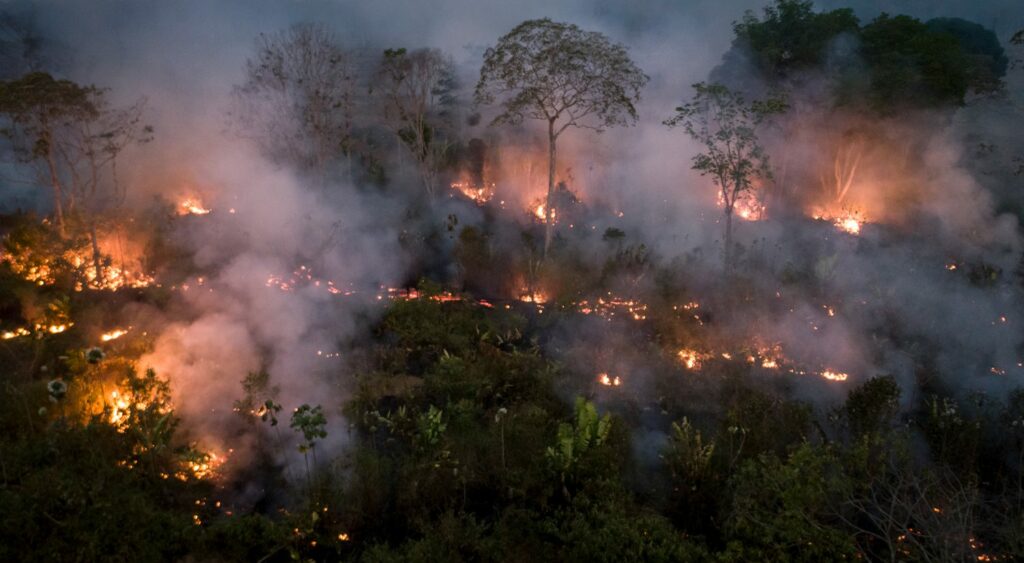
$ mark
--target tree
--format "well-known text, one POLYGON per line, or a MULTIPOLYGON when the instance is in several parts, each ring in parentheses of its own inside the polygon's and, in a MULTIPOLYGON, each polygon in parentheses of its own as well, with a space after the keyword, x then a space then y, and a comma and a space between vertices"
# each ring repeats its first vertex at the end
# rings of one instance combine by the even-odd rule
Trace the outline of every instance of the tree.
MULTIPOLYGON (((297 432, 302 434, 303 440, 298 447, 298 451, 303 454, 306 465, 307 481, 309 480, 309 472, 308 453, 312 452, 315 466, 317 464, 315 447, 318 440, 326 438, 326 418, 320 405, 314 407, 304 404, 294 410, 291 418, 290 427, 297 432)), ((267 405, 272 408, 277 405, 267 405)))
POLYGON ((516 125, 527 119, 545 120, 548 126, 549 168, 545 215, 545 257, 550 246, 554 223, 552 200, 555 190, 556 140, 568 127, 587 128, 600 132, 609 127, 633 124, 638 119, 635 105, 639 100, 641 91, 649 79, 631 60, 625 47, 612 42, 601 33, 585 31, 574 25, 545 19, 525 21, 500 38, 496 46, 486 50, 475 94, 477 104, 490 104, 500 101, 502 111, 491 123, 516 125))
POLYGON ((929 31, 951 35, 959 41, 961 51, 967 56, 970 82, 973 89, 978 92, 996 91, 1001 85, 1001 79, 1005 74, 1009 65, 1009 60, 995 33, 982 25, 959 18, 936 18, 925 22, 929 31))
POLYGON ((693 168, 705 176, 709 175, 718 187, 725 217, 725 243, 724 262, 727 270, 732 268, 732 218, 736 203, 747 198, 755 188, 754 180, 772 178, 768 156, 758 139, 756 129, 769 115, 783 111, 786 105, 780 100, 755 101, 748 103, 742 95, 720 84, 697 83, 693 86, 695 94, 692 100, 676 109, 676 114, 664 122, 669 128, 680 126, 691 137, 703 145, 704 150, 693 157, 693 168))
POLYGON ((746 12, 742 21, 734 24, 735 43, 753 51, 755 61, 768 76, 786 75, 788 71, 820 65, 825 56, 828 43, 841 33, 856 33, 859 28, 859 22, 852 9, 847 8, 817 13, 813 11, 813 3, 808 0, 777 0, 775 4, 765 7, 763 19, 759 19, 750 11, 746 12))
POLYGON ((65 221, 67 214, 74 214, 83 205, 93 248, 97 281, 103 278, 94 214, 99 208, 122 203, 125 194, 117 179, 116 159, 123 149, 132 143, 149 141, 153 129, 140 123, 145 104, 145 98, 125 108, 111 108, 106 100, 105 91, 94 86, 84 86, 40 72, 32 72, 18 79, 0 83, 0 114, 6 118, 7 126, 1 131, 10 140, 18 160, 34 167, 38 184, 49 185, 53 193, 54 218, 61 237, 67 236, 65 221))
POLYGON ((332 33, 322 25, 303 23, 270 35, 260 34, 256 41, 256 55, 246 62, 244 83, 233 90, 234 105, 231 118, 239 134, 255 141, 261 150, 272 159, 290 164, 303 171, 312 172, 324 183, 332 162, 340 153, 346 156, 346 172, 351 176, 352 124, 354 111, 356 75, 352 56, 340 46, 332 33))
POLYGON ((385 50, 378 69, 374 86, 369 92, 379 91, 382 96, 381 110, 384 121, 413 156, 428 195, 432 197, 435 192, 439 170, 451 146, 449 129, 455 100, 455 71, 451 60, 438 49, 420 49, 411 51, 401 48, 385 50))
POLYGON ((900 388, 893 376, 879 376, 872 378, 860 386, 850 391, 842 410, 842 414, 852 436, 858 438, 866 434, 876 433, 880 434, 887 431, 895 418, 899 406, 900 388))
POLYGON ((852 486, 830 448, 803 443, 786 456, 763 454, 743 463, 730 479, 730 493, 724 528, 731 540, 724 559, 736 561, 759 560, 813 561, 852 559, 857 555, 854 540, 831 513, 841 494, 852 486))
POLYGON ((906 15, 892 16, 884 13, 861 29, 862 54, 868 64, 870 75, 870 85, 866 95, 875 110, 881 113, 891 113, 904 108, 963 106, 968 91, 985 92, 997 88, 1006 66, 1000 59, 1003 55, 994 34, 977 26, 967 27, 959 20, 934 20, 929 25, 906 15))

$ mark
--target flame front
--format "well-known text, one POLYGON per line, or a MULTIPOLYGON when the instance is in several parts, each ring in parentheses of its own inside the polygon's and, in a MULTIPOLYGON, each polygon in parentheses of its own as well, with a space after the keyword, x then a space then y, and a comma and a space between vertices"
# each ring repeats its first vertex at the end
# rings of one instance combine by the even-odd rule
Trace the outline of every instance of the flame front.
POLYGON ((494 197, 495 189, 495 184, 477 184, 467 181, 459 181, 450 184, 451 189, 462 194, 479 205, 482 205, 488 202, 494 197))
POLYGON ((828 221, 837 229, 852 235, 859 235, 865 221, 861 213, 855 210, 844 209, 838 212, 834 212, 823 208, 819 208, 812 212, 811 217, 816 220, 828 221))
POLYGON ((820 373, 821 376, 826 379, 831 381, 840 382, 846 381, 849 377, 847 373, 835 371, 827 369, 820 373))

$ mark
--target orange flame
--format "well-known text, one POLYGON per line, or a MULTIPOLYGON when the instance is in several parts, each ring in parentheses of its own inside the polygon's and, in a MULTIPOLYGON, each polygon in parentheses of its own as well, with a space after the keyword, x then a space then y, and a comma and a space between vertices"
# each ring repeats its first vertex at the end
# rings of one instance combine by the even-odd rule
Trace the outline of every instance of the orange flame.
POLYGON ((601 385, 606 386, 610 386, 615 387, 620 386, 622 382, 620 377, 617 376, 613 377, 606 373, 600 373, 598 377, 598 381, 601 385))
POLYGON ((203 206, 202 202, 198 198, 190 197, 192 198, 187 198, 180 203, 178 213, 180 215, 202 215, 209 214, 212 210, 203 206))
POLYGON ((130 329, 116 329, 112 331, 105 333, 101 335, 101 341, 104 342, 115 340, 125 335, 130 329))

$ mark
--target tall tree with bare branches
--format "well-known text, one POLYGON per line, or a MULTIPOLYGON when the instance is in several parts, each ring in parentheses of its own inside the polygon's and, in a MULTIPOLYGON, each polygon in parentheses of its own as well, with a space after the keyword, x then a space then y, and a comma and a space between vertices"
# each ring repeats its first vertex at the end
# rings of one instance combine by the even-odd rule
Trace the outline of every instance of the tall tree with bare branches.
POLYGON ((554 224, 552 201, 555 191, 556 141, 565 130, 571 127, 591 129, 600 132, 610 127, 634 124, 637 119, 636 105, 649 78, 631 60, 625 47, 612 41, 600 32, 586 31, 572 24, 554 22, 547 18, 525 21, 499 39, 497 45, 486 51, 474 97, 479 104, 499 103, 501 111, 491 124, 520 124, 525 118, 546 121, 548 127, 549 169, 545 211, 545 257, 550 246, 554 224))
POLYGON ((255 141, 262 151, 272 159, 285 162, 303 171, 313 173, 323 184, 335 159, 345 155, 347 173, 351 176, 352 125, 355 100, 356 73, 353 58, 338 42, 333 33, 322 25, 303 23, 270 35, 261 34, 256 41, 256 53, 246 62, 245 81, 233 91, 232 123, 238 133, 255 141))
POLYGON ((452 117, 455 104, 455 72, 453 62, 439 50, 423 48, 411 51, 401 48, 384 50, 371 91, 381 96, 380 107, 384 122, 411 154, 417 167, 427 194, 432 197, 436 191, 438 174, 451 146, 452 117))

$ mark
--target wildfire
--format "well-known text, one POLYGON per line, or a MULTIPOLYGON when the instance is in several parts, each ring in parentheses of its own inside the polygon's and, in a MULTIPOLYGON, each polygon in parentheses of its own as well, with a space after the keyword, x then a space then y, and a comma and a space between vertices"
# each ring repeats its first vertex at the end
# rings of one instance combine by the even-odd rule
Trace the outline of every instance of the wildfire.
POLYGON ((837 219, 834 224, 841 230, 854 235, 859 235, 861 227, 861 222, 851 217, 837 219))
POLYGON ((866 222, 858 211, 845 210, 837 214, 824 210, 818 210, 811 214, 815 220, 821 220, 830 222, 839 230, 855 236, 860 234, 862 226, 866 222))
POLYGON ((542 292, 535 290, 531 291, 526 290, 517 298, 521 301, 526 303, 545 304, 548 300, 548 296, 542 292))
MULTIPOLYGON (((290 277, 286 278, 284 276, 272 275, 268 275, 265 286, 275 288, 287 292, 295 290, 299 285, 306 287, 322 288, 330 294, 335 295, 341 294, 347 296, 354 294, 353 290, 343 290, 337 287, 332 280, 324 280, 314 276, 312 268, 303 265, 292 272, 290 277)), ((199 278, 199 284, 202 285, 202 278, 199 278)), ((188 289, 184 285, 183 289, 188 289)))
POLYGON ((458 182, 453 182, 450 186, 453 190, 459 192, 479 205, 483 205, 493 198, 495 191, 495 183, 485 184, 476 184, 466 181, 460 181, 458 182))
POLYGON ((27 329, 20 327, 12 331, 5 331, 0 334, 0 339, 7 340, 23 336, 26 336, 32 334, 27 329))
POLYGON ((639 301, 616 297, 609 292, 607 299, 602 297, 597 299, 593 304, 588 300, 582 300, 575 304, 576 308, 580 313, 588 315, 595 314, 609 320, 616 315, 617 312, 623 312, 627 314, 634 320, 646 320, 648 307, 647 305, 639 301))
MULTIPOLYGON (((733 210, 736 215, 743 220, 748 221, 758 221, 765 218, 766 208, 762 203, 751 197, 747 197, 734 201, 733 210)), ((717 198, 717 205, 724 208, 725 204, 721 191, 719 191, 717 198)))
POLYGON ((692 370, 699 370, 702 365, 704 355, 692 349, 682 349, 677 354, 677 355, 687 369, 692 370))
POLYGON ((110 415, 109 420, 112 425, 119 426, 127 417, 127 411, 131 405, 129 401, 117 390, 111 392, 110 401, 110 415))
POLYGON ((204 215, 209 214, 212 210, 203 206, 202 202, 197 198, 187 198, 180 203, 178 209, 178 215, 204 215))
MULTIPOLYGON (((542 222, 547 222, 547 207, 546 202, 542 199, 534 201, 530 208, 531 212, 535 218, 542 222)), ((550 208, 550 219, 552 223, 557 222, 557 208, 550 208)))
POLYGON ((69 249, 58 257, 48 257, 43 263, 32 263, 28 258, 7 254, 3 258, 10 266, 13 271, 24 279, 40 286, 52 285, 56 282, 55 267, 62 262, 73 268, 78 277, 74 289, 82 292, 85 288, 109 290, 116 290, 126 287, 137 288, 149 286, 154 282, 154 278, 141 272, 128 271, 125 267, 112 264, 102 265, 97 272, 96 261, 90 249, 69 249))
MULTIPOLYGON (((66 323, 42 324, 34 324, 34 331, 38 333, 49 334, 59 334, 64 332, 74 325, 71 321, 66 323)), ((20 327, 12 331, 5 331, 0 334, 0 339, 4 340, 8 340, 32 334, 27 328, 20 327)))
POLYGON ((752 354, 747 356, 748 363, 758 365, 762 368, 774 370, 779 368, 782 363, 785 359, 782 352, 780 345, 776 344, 769 346, 764 346, 760 345, 756 347, 756 351, 752 354))
POLYGON ((101 342, 107 342, 118 339, 126 334, 130 329, 116 329, 112 331, 105 333, 101 335, 101 342))
MULTIPOLYGON (((388 298, 392 300, 399 300, 403 301, 416 300, 427 296, 415 288, 406 289, 402 288, 387 288, 388 298)), ((440 293, 428 296, 431 300, 439 302, 449 302, 462 301, 462 297, 446 291, 440 293)))
POLYGON ((188 473, 184 475, 178 475, 179 479, 185 480, 190 477, 197 479, 205 479, 214 476, 218 468, 225 462, 225 458, 212 452, 200 459, 188 461, 186 467, 188 473))
POLYGON ((819 374, 826 379, 832 381, 841 382, 846 381, 849 377, 847 373, 830 370, 826 369, 819 374))
POLYGON ((80 268, 84 266, 85 276, 84 282, 78 282, 75 286, 75 291, 82 291, 86 286, 93 289, 116 290, 127 287, 132 288, 149 287, 154 281, 154 277, 138 272, 128 272, 115 266, 109 265, 102 269, 101 275, 97 275, 96 268, 91 262, 91 257, 87 263, 85 258, 77 257, 72 264, 80 268))
POLYGON ((620 377, 617 376, 613 377, 606 373, 600 373, 598 377, 598 381, 601 385, 606 386, 616 387, 620 386, 622 382, 620 377))

